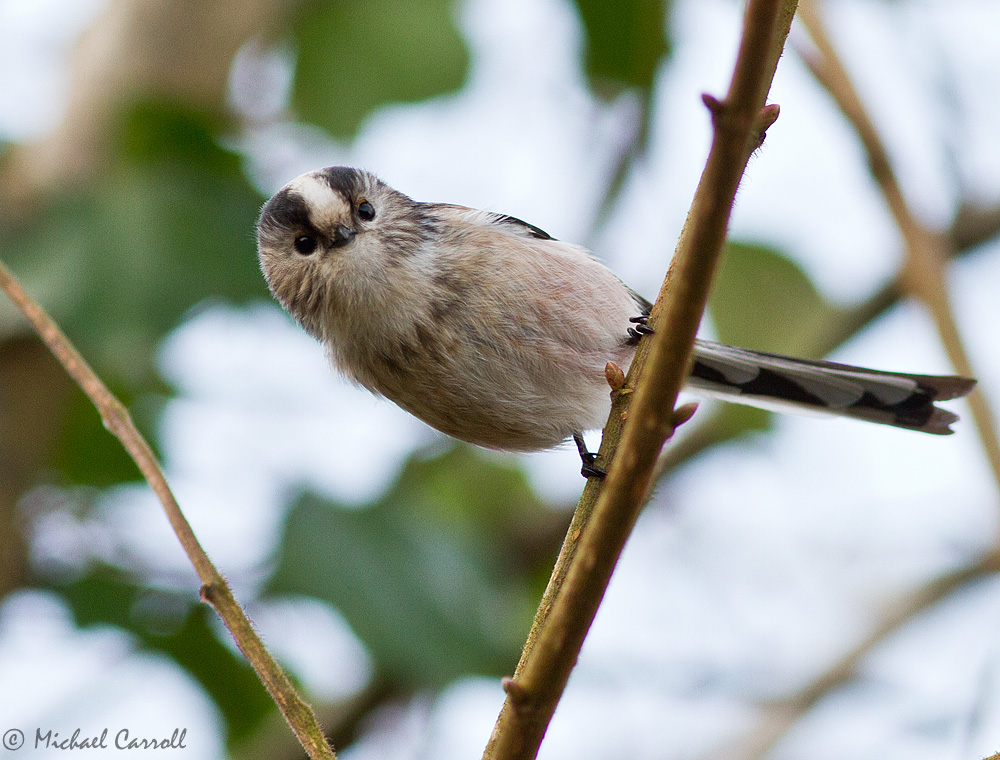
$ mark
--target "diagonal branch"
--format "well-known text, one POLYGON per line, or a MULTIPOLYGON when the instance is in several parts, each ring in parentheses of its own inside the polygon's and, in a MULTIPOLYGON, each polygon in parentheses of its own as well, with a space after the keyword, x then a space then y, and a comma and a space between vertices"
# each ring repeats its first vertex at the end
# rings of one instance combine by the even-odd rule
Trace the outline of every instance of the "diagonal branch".
POLYGON ((978 246, 995 238, 1000 230, 1000 206, 988 207, 969 202, 961 202, 948 234, 952 246, 960 252, 978 246))
MULTIPOLYGON (((906 247, 905 265, 898 280, 873 299, 874 313, 894 302, 900 293, 908 293, 920 299, 931 313, 952 363, 961 374, 974 375, 955 323, 945 286, 945 263, 962 247, 975 245, 994 234, 999 215, 996 210, 959 214, 949 235, 941 235, 924 227, 910 211, 891 166, 886 149, 826 33, 812 0, 802 0, 799 14, 815 45, 815 53, 799 51, 820 83, 827 89, 857 132, 867 154, 871 170, 902 233, 906 247)), ((869 634, 797 695, 773 705, 755 731, 740 742, 740 747, 726 756, 730 760, 757 760, 765 756, 800 718, 825 696, 851 679, 862 659, 903 625, 969 582, 1000 571, 1000 546, 995 547, 971 565, 948 572, 908 595, 896 604, 869 634)), ((979 435, 999 488, 1000 486, 1000 452, 993 417, 981 391, 976 391, 969 400, 979 435)))
POLYGON ((883 617, 874 629, 837 661, 796 694, 767 706, 762 719, 752 731, 726 750, 713 752, 711 757, 727 760, 759 760, 767 756, 792 727, 823 698, 847 683, 854 677, 861 662, 879 645, 906 623, 946 598, 955 591, 978 579, 1000 572, 1000 550, 994 549, 969 566, 958 568, 941 576, 899 600, 883 617))
POLYGON ((588 482, 513 678, 504 681, 508 696, 483 757, 489 760, 529 760, 535 757, 643 501, 657 455, 679 420, 673 406, 684 380, 696 332, 703 313, 716 263, 721 253, 733 201, 748 158, 777 114, 777 106, 763 107, 795 8, 795 0, 752 0, 748 3, 742 40, 730 89, 724 101, 704 96, 712 115, 714 141, 668 276, 650 316, 651 326, 666 326, 640 345, 623 388, 618 392, 604 436, 598 462, 612 461, 603 487, 595 478, 588 482), (611 457, 620 434, 620 451, 611 457))
POLYGON ((206 554, 181 510, 149 445, 136 428, 127 410, 98 377, 55 323, 27 294, 7 267, 0 261, 0 287, 26 318, 68 373, 95 405, 107 429, 120 440, 160 500, 167 518, 201 580, 201 598, 214 607, 312 760, 336 760, 310 707, 297 693, 286 675, 267 650, 234 597, 228 585, 206 554))
MULTIPOLYGON (((815 53, 799 51, 816 78, 827 90, 856 131, 867 155, 871 172, 903 237, 906 255, 901 281, 904 290, 921 301, 933 318, 943 345, 956 372, 969 377, 975 376, 955 320, 946 286, 945 263, 954 255, 953 244, 946 236, 923 225, 909 208, 894 172, 886 149, 870 117, 827 34, 813 0, 803 0, 799 15, 815 46, 815 53)), ((994 416, 983 391, 977 388, 968 400, 979 436, 998 488, 1000 490, 1000 445, 994 416)))

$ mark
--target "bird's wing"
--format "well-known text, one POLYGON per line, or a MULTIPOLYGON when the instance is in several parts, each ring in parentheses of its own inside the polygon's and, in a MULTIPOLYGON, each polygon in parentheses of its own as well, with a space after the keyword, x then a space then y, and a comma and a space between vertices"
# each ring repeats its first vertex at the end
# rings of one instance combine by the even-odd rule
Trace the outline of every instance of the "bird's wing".
POLYGON ((494 225, 508 232, 537 240, 555 240, 552 236, 538 227, 513 216, 486 210, 474 209, 454 204, 435 203, 431 204, 423 204, 425 208, 438 215, 451 220, 461 222, 494 225))

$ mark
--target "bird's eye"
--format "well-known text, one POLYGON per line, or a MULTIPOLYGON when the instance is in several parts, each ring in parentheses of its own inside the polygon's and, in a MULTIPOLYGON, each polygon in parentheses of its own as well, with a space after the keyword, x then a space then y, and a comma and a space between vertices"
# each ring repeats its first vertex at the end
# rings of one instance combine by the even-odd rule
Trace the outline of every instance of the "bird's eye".
POLYGON ((362 220, 369 221, 373 220, 375 217, 375 210, 371 203, 366 200, 364 200, 359 203, 357 210, 359 216, 362 220))
POLYGON ((302 235, 294 239, 294 245, 295 249, 299 254, 308 255, 314 253, 318 246, 318 243, 315 237, 307 235, 302 235))

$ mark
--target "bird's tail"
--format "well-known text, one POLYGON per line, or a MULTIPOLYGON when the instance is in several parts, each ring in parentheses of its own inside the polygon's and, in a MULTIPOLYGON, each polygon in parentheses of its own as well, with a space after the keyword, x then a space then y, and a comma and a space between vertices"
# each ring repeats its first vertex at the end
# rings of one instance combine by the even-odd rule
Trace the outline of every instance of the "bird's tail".
POLYGON ((963 397, 975 387, 976 380, 954 376, 929 376, 880 371, 829 362, 798 359, 698 340, 695 346, 693 368, 687 385, 694 391, 730 401, 779 410, 803 410, 850 417, 938 435, 953 434, 950 425, 959 419, 956 414, 937 406, 933 402, 963 397))

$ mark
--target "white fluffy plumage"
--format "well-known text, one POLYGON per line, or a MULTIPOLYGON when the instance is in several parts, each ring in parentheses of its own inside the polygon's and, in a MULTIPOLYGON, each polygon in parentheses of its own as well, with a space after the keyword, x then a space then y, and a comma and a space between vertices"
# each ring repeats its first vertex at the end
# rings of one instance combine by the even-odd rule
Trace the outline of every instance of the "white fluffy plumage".
MULTIPOLYGON (((649 306, 582 247, 558 241, 532 225, 505 215, 453 205, 417 202, 387 186, 369 172, 343 167, 331 167, 301 175, 276 193, 263 208, 257 228, 260 263, 272 293, 306 330, 323 343, 333 364, 350 379, 391 400, 445 434, 485 447, 519 451, 546 449, 605 423, 610 407, 609 389, 603 371, 608 360, 628 368, 649 306)), ((937 434, 947 434, 957 417, 933 402, 967 395, 976 383, 966 378, 900 374, 786 357, 699 341, 689 383, 691 389, 738 402, 770 407, 807 409, 937 434)))

